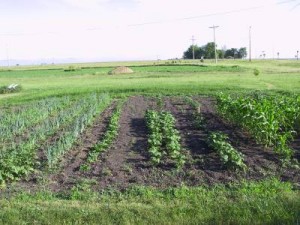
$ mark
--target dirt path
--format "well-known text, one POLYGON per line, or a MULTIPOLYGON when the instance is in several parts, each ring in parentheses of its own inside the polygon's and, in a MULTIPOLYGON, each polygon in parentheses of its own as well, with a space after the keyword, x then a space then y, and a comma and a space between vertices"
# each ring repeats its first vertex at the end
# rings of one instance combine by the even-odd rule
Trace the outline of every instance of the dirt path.
POLYGON ((146 150, 147 140, 147 131, 144 116, 147 109, 155 106, 155 102, 149 98, 141 97, 143 96, 137 96, 133 97, 130 97, 123 107, 119 124, 120 125, 118 137, 113 146, 101 156, 101 161, 93 165, 93 175, 98 177, 97 180, 99 181, 98 188, 113 187, 118 187, 118 188, 127 186, 131 183, 136 182, 131 172, 137 167, 139 167, 139 163, 147 160, 146 150))

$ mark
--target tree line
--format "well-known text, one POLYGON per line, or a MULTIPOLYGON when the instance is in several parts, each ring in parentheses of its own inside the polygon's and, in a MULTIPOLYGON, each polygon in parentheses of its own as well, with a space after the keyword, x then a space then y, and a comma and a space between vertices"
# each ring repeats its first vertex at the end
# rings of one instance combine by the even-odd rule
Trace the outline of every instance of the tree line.
MULTIPOLYGON (((193 45, 191 45, 183 54, 183 58, 186 59, 193 59, 193 47, 194 49, 195 59, 200 59, 202 58, 207 59, 211 59, 215 58, 214 42, 210 42, 203 46, 193 45)), ((241 59, 246 57, 247 55, 247 51, 245 47, 240 47, 242 48, 233 48, 227 49, 225 48, 221 49, 217 49, 217 57, 221 59, 226 58, 232 58, 241 59)))

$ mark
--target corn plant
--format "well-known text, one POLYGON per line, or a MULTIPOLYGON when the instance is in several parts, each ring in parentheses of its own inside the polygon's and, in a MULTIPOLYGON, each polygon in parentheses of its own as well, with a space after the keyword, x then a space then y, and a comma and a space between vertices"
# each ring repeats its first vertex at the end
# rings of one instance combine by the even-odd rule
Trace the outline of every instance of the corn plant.
POLYGON ((208 137, 207 141, 209 146, 213 148, 219 155, 222 162, 227 168, 234 169, 238 169, 245 170, 247 167, 244 162, 244 157, 242 153, 233 148, 231 144, 228 141, 228 137, 226 134, 219 132, 211 132, 208 137))
POLYGON ((275 152, 280 153, 285 160, 290 160, 293 154, 293 150, 289 148, 290 141, 292 141, 297 129, 297 122, 300 117, 300 96, 275 96, 255 95, 244 97, 239 97, 233 98, 229 95, 223 94, 221 93, 217 98, 217 104, 218 112, 226 119, 245 128, 256 140, 259 143, 263 144, 267 147, 273 147, 275 152))

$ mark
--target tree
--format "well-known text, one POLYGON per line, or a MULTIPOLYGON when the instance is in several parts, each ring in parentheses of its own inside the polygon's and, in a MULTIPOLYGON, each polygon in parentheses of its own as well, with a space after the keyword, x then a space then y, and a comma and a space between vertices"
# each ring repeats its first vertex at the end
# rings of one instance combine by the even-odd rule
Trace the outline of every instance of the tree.
POLYGON ((219 59, 224 59, 225 53, 226 52, 222 49, 223 50, 217 50, 217 54, 219 59))
POLYGON ((240 58, 241 59, 246 57, 247 55, 247 51, 245 47, 243 47, 239 49, 238 52, 238 58, 240 58))
MULTIPOLYGON (((240 49, 235 48, 227 49, 224 47, 221 49, 223 50, 217 49, 217 57, 221 59, 222 58, 244 58, 247 56, 247 52, 245 47, 239 48, 240 49)), ((201 47, 194 45, 195 57, 195 59, 201 59, 201 57, 203 57, 207 59, 214 59, 215 57, 215 51, 214 42, 210 42, 205 45, 201 47)), ((183 57, 185 59, 193 59, 193 45, 192 45, 184 52, 183 57)))
MULTIPOLYGON (((204 57, 205 52, 203 48, 196 45, 194 45, 195 60, 196 59, 200 59, 203 55, 204 57)), ((185 59, 193 59, 193 45, 192 45, 187 49, 188 50, 184 52, 183 57, 185 59)))
POLYGON ((204 57, 208 59, 211 59, 215 58, 215 46, 214 42, 210 42, 208 43, 204 46, 205 52, 205 53, 204 57))
POLYGON ((225 51, 225 58, 239 58, 237 59, 245 58, 247 56, 247 52, 245 47, 238 49, 234 48, 228 49, 225 51))
POLYGON ((235 48, 230 48, 232 49, 227 49, 225 53, 225 58, 237 58, 238 52, 239 51, 235 48))

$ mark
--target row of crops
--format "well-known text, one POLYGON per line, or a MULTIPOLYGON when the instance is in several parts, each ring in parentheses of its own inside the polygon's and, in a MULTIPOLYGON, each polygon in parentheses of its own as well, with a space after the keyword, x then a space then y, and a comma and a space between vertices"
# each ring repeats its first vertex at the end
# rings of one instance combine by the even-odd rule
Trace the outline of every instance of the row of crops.
POLYGON ((1 131, 0 170, 0 184, 4 184, 8 181, 16 180, 33 171, 36 165, 38 155, 45 155, 47 159, 44 166, 51 167, 55 166, 62 155, 70 149, 78 137, 88 125, 92 123, 94 116, 104 110, 111 101, 109 95, 105 94, 98 95, 96 94, 91 94, 80 98, 63 97, 59 98, 50 98, 42 101, 34 102, 26 106, 3 110, 0 117, 1 131))
POLYGON ((158 165, 164 158, 169 157, 176 162, 176 167, 180 168, 185 164, 185 158, 181 151, 183 150, 180 144, 180 140, 179 131, 175 127, 175 119, 173 115, 169 112, 162 112, 151 110, 147 110, 146 115, 147 124, 149 131, 149 136, 148 140, 149 148, 149 153, 153 164, 158 165))
MULTIPOLYGON (((276 153, 278 153, 283 163, 289 163, 293 159, 294 151, 290 146, 295 137, 300 130, 300 96, 289 96, 285 95, 281 96, 276 96, 257 94, 246 96, 233 97, 228 94, 220 93, 217 97, 217 103, 216 105, 218 114, 226 120, 240 127, 249 133, 256 142, 266 147, 273 148, 276 153)), ((146 114, 146 118, 148 129, 148 149, 151 161, 156 166, 169 158, 176 163, 177 168, 181 168, 185 162, 185 157, 182 150, 179 133, 175 127, 175 119, 170 112, 148 110, 146 114)), ((226 168, 245 171, 248 167, 245 163, 245 156, 231 145, 228 135, 220 131, 214 130, 210 130, 205 126, 205 121, 200 112, 201 104, 189 97, 185 97, 184 101, 194 109, 191 115, 195 129, 202 130, 206 135, 206 142, 209 147, 219 155, 221 161, 226 168)))
MULTIPOLYGON (((91 124, 96 114, 100 114, 113 100, 106 94, 92 94, 81 97, 70 97, 50 98, 40 101, 33 102, 27 105, 8 109, 3 109, 0 114, 0 141, 0 184, 4 184, 8 181, 17 180, 33 171, 40 162, 42 167, 51 168, 56 167, 64 154, 69 151, 85 128, 91 124), (42 163, 36 159, 44 155, 42 163)), ((280 154, 285 161, 290 161, 293 156, 293 151, 289 146, 300 127, 300 96, 275 96, 256 95, 240 97, 234 97, 220 93, 217 99, 217 111, 225 119, 248 131, 257 142, 268 147, 273 147, 276 152, 280 154)), ((148 148, 149 158, 153 165, 157 165, 172 161, 179 170, 185 165, 187 158, 181 144, 180 132, 176 128, 176 118, 169 112, 163 111, 162 106, 160 110, 147 110, 145 116, 148 132, 148 148)), ((190 97, 184 97, 185 102, 193 108, 192 119, 194 123, 194 128, 203 130, 206 135, 207 145, 218 154, 222 163, 228 168, 246 170, 245 156, 231 145, 227 135, 219 131, 208 130, 201 112, 201 104, 190 97)), ((97 143, 89 152, 85 163, 81 165, 80 169, 85 172, 96 161, 100 154, 108 149, 116 138, 118 133, 121 110, 125 99, 114 102, 114 110, 111 115, 105 132, 97 143)))
POLYGON ((274 151, 280 154, 284 161, 290 161, 293 155, 294 151, 289 147, 295 136, 300 130, 300 96, 271 96, 256 94, 244 97, 233 97, 227 94, 221 94, 217 98, 217 108, 219 113, 227 120, 247 130, 257 142, 267 147, 272 147, 274 151))
POLYGON ((193 125, 195 129, 199 130, 203 130, 207 137, 205 141, 210 148, 219 155, 220 160, 226 168, 231 169, 237 170, 241 170, 245 171, 247 168, 244 155, 238 150, 233 147, 230 143, 228 135, 220 131, 210 131, 205 124, 205 120, 200 112, 201 104, 193 99, 189 97, 185 97, 185 102, 192 107, 193 110, 191 116, 193 121, 193 125))

